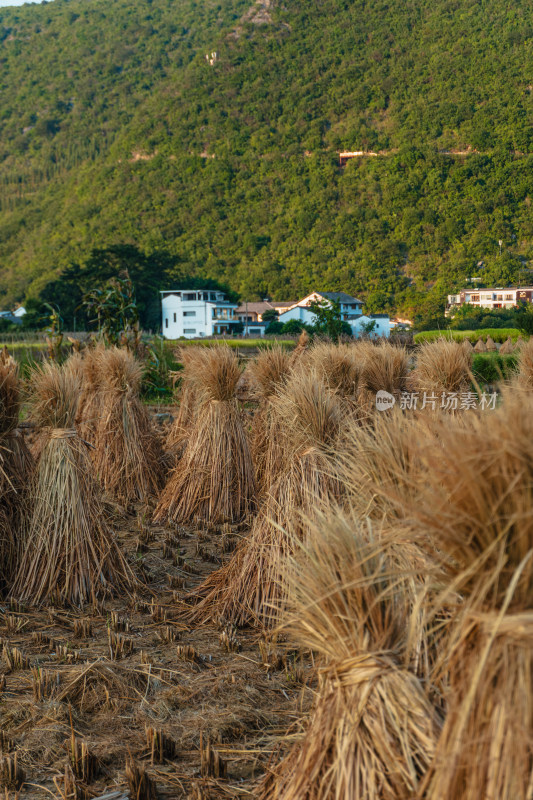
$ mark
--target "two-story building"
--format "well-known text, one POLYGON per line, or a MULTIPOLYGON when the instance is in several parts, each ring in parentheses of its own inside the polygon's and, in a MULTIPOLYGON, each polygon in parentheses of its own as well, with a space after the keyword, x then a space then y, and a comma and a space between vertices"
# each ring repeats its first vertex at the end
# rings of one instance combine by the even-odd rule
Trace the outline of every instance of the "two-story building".
POLYGON ((533 300, 533 286, 517 287, 505 287, 465 289, 456 294, 449 294, 445 313, 447 317, 453 314, 458 307, 467 304, 475 307, 492 309, 497 308, 511 308, 519 305, 522 303, 531 303, 533 300))
POLYGON ((338 302, 343 319, 348 321, 349 317, 355 315, 362 313, 363 301, 358 299, 343 292, 314 292, 299 301, 287 307, 284 311, 280 312, 279 321, 284 323, 290 320, 295 319, 308 324, 314 324, 315 316, 310 307, 314 303, 327 303, 338 302))
POLYGON ((229 302, 225 293, 218 290, 202 289, 189 290, 185 289, 161 291, 162 313, 162 332, 164 337, 169 339, 206 337, 231 334, 234 328, 240 324, 236 312, 239 304, 229 302))

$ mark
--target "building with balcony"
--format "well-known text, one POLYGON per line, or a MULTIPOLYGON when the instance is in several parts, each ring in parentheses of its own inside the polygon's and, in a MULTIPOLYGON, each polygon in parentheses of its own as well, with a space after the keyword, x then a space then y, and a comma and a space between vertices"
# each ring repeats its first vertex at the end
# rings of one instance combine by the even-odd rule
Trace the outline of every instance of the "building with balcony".
POLYGON ((465 289, 456 294, 449 294, 445 315, 452 316, 455 310, 459 307, 466 304, 476 307, 492 309, 497 308, 510 308, 519 306, 521 304, 533 302, 533 286, 526 286, 524 287, 505 287, 487 288, 465 289))
POLYGON ((188 290, 176 289, 161 292, 162 314, 162 332, 164 337, 169 339, 206 337, 232 334, 236 326, 240 326, 240 321, 236 314, 238 304, 229 302, 225 293, 217 290, 203 289, 188 290))

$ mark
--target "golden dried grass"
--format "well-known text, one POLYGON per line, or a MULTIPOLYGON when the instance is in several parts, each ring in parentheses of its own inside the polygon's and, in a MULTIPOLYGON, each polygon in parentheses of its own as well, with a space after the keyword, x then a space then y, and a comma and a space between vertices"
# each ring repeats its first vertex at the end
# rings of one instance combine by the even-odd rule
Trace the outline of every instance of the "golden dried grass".
POLYGON ((10 595, 20 601, 38 605, 54 599, 70 605, 81 605, 110 590, 128 590, 136 582, 115 541, 107 522, 85 443, 81 441, 74 428, 80 384, 74 373, 51 364, 46 364, 33 372, 31 383, 31 412, 34 422, 45 429, 46 438, 39 462, 28 492, 28 499, 21 540, 21 557, 10 595))
POLYGON ((170 428, 165 445, 166 449, 176 463, 183 453, 196 416, 198 406, 194 382, 194 369, 192 365, 197 357, 201 357, 202 347, 183 347, 176 353, 184 369, 181 373, 179 403, 178 411, 170 428))
POLYGON ((440 592, 433 597, 431 614, 450 613, 446 645, 441 655, 441 669, 449 686, 446 717, 433 764, 420 793, 431 800, 489 797, 527 799, 531 794, 532 778, 533 699, 530 691, 533 657, 531 602, 533 595, 533 541, 531 519, 533 496, 533 402, 528 394, 516 390, 504 392, 502 405, 496 411, 464 414, 462 419, 436 420, 419 451, 425 477, 415 498, 398 495, 398 504, 405 504, 404 517, 410 520, 411 531, 422 547, 428 548, 442 572, 440 592))
POLYGON ((199 407, 182 457, 173 471, 159 499, 154 517, 155 521, 171 520, 178 524, 196 523, 210 525, 240 522, 254 510, 256 484, 252 459, 235 395, 240 369, 237 357, 229 347, 205 348, 190 365, 190 379, 199 399, 199 407))
POLYGON ((432 392, 438 394, 452 392, 460 392, 468 390, 472 377, 470 356, 462 344, 442 337, 436 341, 426 343, 420 346, 416 355, 416 366, 410 377, 410 384, 415 391, 424 392, 432 392))
POLYGON ((284 602, 286 589, 280 577, 279 564, 292 549, 292 542, 304 537, 307 526, 306 518, 312 518, 323 503, 340 497, 340 484, 335 473, 335 454, 339 447, 344 412, 339 400, 313 373, 303 374, 298 373, 280 390, 272 404, 278 419, 278 430, 283 445, 279 461, 268 476, 269 486, 248 538, 243 540, 228 563, 207 578, 190 597, 201 600, 191 615, 196 621, 209 620, 220 616, 236 624, 250 623, 273 625, 284 602))
POLYGON ((533 389, 533 336, 530 339, 524 342, 518 351, 518 360, 517 365, 518 371, 517 382, 519 387, 526 389, 530 391, 533 389))
POLYGON ((275 797, 281 800, 319 800, 363 798, 370 800, 396 800, 415 796, 432 760, 441 723, 421 683, 406 665, 406 632, 410 627, 409 573, 403 576, 394 559, 390 561, 388 549, 391 545, 397 554, 397 545, 379 537, 374 539, 371 527, 353 520, 348 524, 334 512, 311 526, 306 544, 296 544, 294 556, 285 558, 282 568, 290 593, 285 628, 297 646, 312 650, 320 663, 318 688, 312 710, 303 732, 276 768, 263 781, 257 796, 263 799, 275 797))
MULTIPOLYGON (((381 390, 388 392, 398 399, 402 391, 407 390, 409 372, 408 355, 405 348, 396 346, 387 342, 383 342, 377 345, 372 345, 368 342, 364 350, 364 357, 359 386, 359 399, 367 413, 372 413, 375 408, 375 397, 377 392, 381 390)), ((362 342, 359 347, 364 346, 362 342)))
POLYGON ((97 367, 101 382, 101 397, 93 458, 98 478, 104 489, 120 502, 147 502, 157 494, 162 484, 162 449, 148 412, 139 397, 140 386, 143 370, 142 364, 127 350, 116 348, 98 351, 97 367))

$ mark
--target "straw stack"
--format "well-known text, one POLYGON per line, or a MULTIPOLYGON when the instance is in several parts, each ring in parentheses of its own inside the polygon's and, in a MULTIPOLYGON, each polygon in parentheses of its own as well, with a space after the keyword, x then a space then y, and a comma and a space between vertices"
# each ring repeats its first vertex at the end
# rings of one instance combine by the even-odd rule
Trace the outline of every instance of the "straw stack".
POLYGON ((500 355, 507 355, 513 353, 515 348, 510 335, 506 340, 501 346, 499 351, 500 355))
POLYGON ((487 348, 485 343, 482 338, 479 338, 474 347, 474 351, 477 353, 482 353, 487 352, 487 348))
POLYGON ((376 346, 367 347, 365 354, 359 386, 359 398, 366 411, 370 413, 375 409, 375 400, 377 392, 381 390, 388 392, 398 399, 402 391, 407 389, 409 372, 407 351, 402 347, 398 347, 387 342, 383 342, 376 346))
POLYGON ((497 347, 495 342, 492 337, 488 335, 486 340, 486 344, 487 352, 496 352, 498 348, 497 347))
POLYGON ((162 484, 162 448, 147 411, 139 397, 143 366, 128 350, 114 348, 98 351, 96 368, 100 383, 100 398, 98 420, 95 437, 94 461, 98 477, 104 489, 121 503, 138 502, 146 503, 156 496, 162 484))
POLYGON ((279 449, 281 445, 279 432, 276 428, 277 417, 273 410, 272 401, 278 388, 284 385, 289 376, 290 370, 291 356, 286 349, 279 346, 275 346, 261 351, 257 357, 250 363, 249 368, 250 377, 260 404, 252 420, 251 450, 256 472, 258 491, 260 493, 269 488, 265 483, 265 475, 270 476, 282 457, 279 449))
POLYGON ((517 365, 518 369, 518 374, 517 383, 522 388, 531 391, 533 388, 533 336, 530 339, 523 343, 518 352, 518 361, 517 365))
POLYGON ((286 629, 298 647, 312 651, 318 662, 318 686, 310 716, 299 739, 262 783, 257 796, 263 800, 319 800, 363 798, 367 800, 407 800, 417 796, 421 782, 432 762, 441 721, 428 698, 423 684, 410 669, 407 653, 407 633, 413 604, 406 577, 389 557, 387 537, 372 538, 372 529, 364 523, 349 522, 335 514, 330 514, 311 527, 307 544, 298 546, 295 557, 285 560, 285 579, 290 589, 286 629))
POLYGON ((61 369, 55 365, 48 364, 34 371, 31 382, 31 412, 34 423, 44 429, 46 440, 28 495, 27 508, 22 531, 22 555, 11 592, 13 598, 36 605, 52 601, 73 605, 81 605, 110 590, 126 590, 134 584, 133 576, 118 547, 108 526, 85 443, 81 441, 74 427, 80 390, 80 385, 72 371, 61 369))
POLYGON ((195 388, 199 394, 197 413, 190 430, 184 454, 173 471, 161 495, 153 518, 159 522, 170 520, 178 524, 194 524, 217 525, 225 523, 238 523, 250 514, 254 507, 255 493, 255 479, 252 460, 235 395, 240 369, 237 357, 229 347, 206 347, 199 352, 189 366, 195 388))
POLYGON ((471 359, 468 353, 461 344, 445 338, 441 338, 436 341, 423 344, 418 350, 416 360, 416 366, 410 378, 411 385, 414 390, 420 392, 433 393, 440 396, 444 393, 457 393, 465 391, 469 388, 472 377, 471 368, 471 359))
POLYGON ((433 800, 508 798, 523 800, 530 797, 533 712, 531 677, 533 666, 533 546, 531 511, 533 500, 533 400, 518 391, 504 393, 502 406, 487 417, 488 412, 470 415, 460 423, 450 419, 425 441, 420 453, 425 466, 425 478, 415 503, 406 499, 415 537, 439 560, 446 579, 434 604, 435 617, 455 598, 455 608, 449 622, 448 644, 442 651, 442 671, 446 673, 449 686, 446 718, 432 767, 423 786, 423 797, 433 800), (485 435, 489 425, 492 436, 485 435))
POLYGON ((175 465, 183 454, 189 436, 194 424, 198 405, 198 389, 195 385, 195 377, 199 372, 193 366, 197 358, 201 358, 202 347, 181 347, 177 355, 184 368, 181 376, 179 402, 178 410, 168 434, 165 445, 165 449, 170 455, 175 465))
POLYGON ((100 344, 85 350, 83 354, 81 381, 81 390, 76 421, 76 426, 81 438, 94 445, 96 440, 96 434, 99 422, 102 400, 102 376, 100 371, 102 358, 106 348, 100 344))
POLYGON ((292 550, 293 542, 304 537, 307 529, 307 519, 317 514, 322 504, 331 502, 340 497, 340 484, 335 474, 335 454, 341 447, 340 435, 344 412, 338 398, 320 381, 315 373, 295 375, 286 386, 279 390, 274 403, 274 412, 277 417, 276 429, 280 437, 279 463, 272 466, 272 473, 265 476, 270 486, 264 497, 249 537, 243 540, 228 563, 210 575, 190 597, 201 600, 191 615, 194 620, 203 621, 220 617, 239 625, 251 622, 264 625, 274 625, 285 598, 285 586, 280 578, 279 563, 292 550))
POLYGON ((4 485, 5 492, 2 501, 11 520, 16 522, 23 492, 33 471, 34 461, 21 431, 18 427, 21 402, 21 389, 18 365, 5 349, 0 352, 0 447, 1 469, 5 480, 4 485))

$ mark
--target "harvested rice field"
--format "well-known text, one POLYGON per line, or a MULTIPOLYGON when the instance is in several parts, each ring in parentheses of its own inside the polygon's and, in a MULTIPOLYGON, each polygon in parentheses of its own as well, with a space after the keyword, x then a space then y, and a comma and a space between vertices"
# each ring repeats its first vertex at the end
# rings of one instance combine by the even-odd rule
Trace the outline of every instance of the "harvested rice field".
POLYGON ((189 625, 181 610, 183 595, 223 562, 246 531, 242 526, 211 532, 152 526, 132 515, 115 517, 119 542, 127 558, 141 567, 147 583, 142 592, 124 600, 106 599, 80 612, 52 606, 31 611, 15 603, 0 604, 0 634, 4 651, 0 665, 2 753, 17 753, 19 769, 26 779, 20 798, 63 797, 66 765, 73 766, 72 751, 79 753, 79 785, 88 785, 91 797, 112 790, 128 791, 124 766, 131 757, 156 786, 158 798, 253 797, 254 778, 263 773, 279 737, 299 716, 300 708, 309 704, 309 659, 291 652, 285 641, 268 642, 251 629, 237 631, 223 624, 189 625), (87 755, 81 759, 81 746, 87 747, 87 755))
POLYGON ((533 792, 533 339, 518 346, 515 371, 496 386, 480 386, 472 373, 472 347, 441 338, 410 351, 392 342, 310 342, 304 333, 293 351, 274 346, 246 359, 228 347, 184 347, 175 401, 165 414, 141 403, 142 360, 128 350, 95 343, 61 363, 43 362, 22 379, 16 361, 5 351, 0 352, 0 791, 5 800, 52 797, 56 800, 127 800, 249 798, 284 800, 531 800, 533 792))

